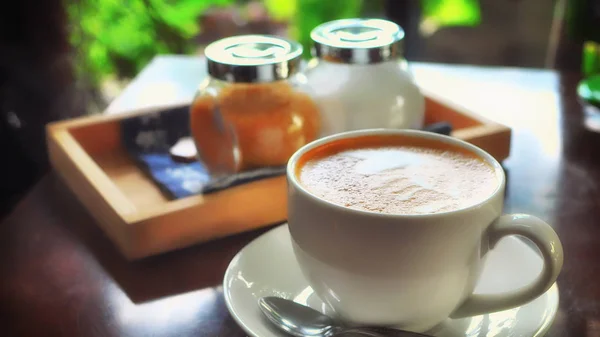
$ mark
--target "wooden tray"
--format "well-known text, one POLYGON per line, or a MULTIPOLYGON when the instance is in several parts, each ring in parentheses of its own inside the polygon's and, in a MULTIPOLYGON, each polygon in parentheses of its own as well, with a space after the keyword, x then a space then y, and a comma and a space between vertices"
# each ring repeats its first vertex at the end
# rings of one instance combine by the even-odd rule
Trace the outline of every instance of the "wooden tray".
MULTIPOLYGON (((136 259, 284 221, 286 217, 286 182, 284 176, 265 179, 203 196, 199 195, 176 200, 169 200, 145 173, 141 171, 122 146, 120 141, 119 120, 134 115, 142 114, 158 110, 154 108, 121 115, 84 117, 68 121, 54 123, 47 126, 47 139, 51 163, 62 178, 93 216, 101 227, 127 259, 136 259)), ((444 121, 452 123, 454 130, 452 135, 472 143, 486 150, 500 161, 508 157, 510 148, 511 130, 505 126, 488 120, 472 112, 444 101, 431 94, 426 94, 426 124, 444 121)))

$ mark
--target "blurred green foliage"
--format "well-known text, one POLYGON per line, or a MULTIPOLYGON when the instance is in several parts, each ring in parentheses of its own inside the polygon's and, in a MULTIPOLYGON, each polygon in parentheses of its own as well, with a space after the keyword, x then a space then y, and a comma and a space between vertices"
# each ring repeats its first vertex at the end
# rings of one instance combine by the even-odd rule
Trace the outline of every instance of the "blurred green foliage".
POLYGON ((309 59, 312 42, 310 38, 310 32, 317 26, 322 23, 333 20, 346 18, 359 17, 361 13, 361 9, 363 4, 363 0, 290 0, 286 1, 280 0, 265 0, 264 3, 267 9, 275 18, 287 21, 290 23, 289 31, 290 37, 296 40, 302 44, 304 48, 304 57, 309 59))
POLYGON ((423 20, 429 20, 439 26, 471 26, 478 25, 481 20, 480 8, 478 0, 422 0, 421 3, 423 20))
MULTIPOLYGON (((249 0, 66 0, 70 22, 71 41, 76 53, 76 63, 80 76, 93 86, 97 86, 104 77, 111 74, 121 78, 134 77, 156 54, 175 53, 191 53, 197 47, 193 38, 200 33, 200 18, 205 11, 211 8, 245 4, 249 0)), ((272 20, 289 23, 289 35, 300 42, 305 48, 304 57, 310 57, 310 31, 321 23, 331 20, 361 16, 366 8, 368 15, 379 12, 383 16, 383 0, 262 0, 272 20)), ((478 0, 421 0, 424 17, 433 19, 439 26, 460 24, 467 25, 477 24, 480 20, 478 0)))
POLYGON ((150 60, 157 54, 172 53, 187 53, 192 51, 194 47, 189 40, 199 32, 198 17, 207 9, 214 6, 223 6, 232 4, 236 0, 68 0, 67 6, 70 22, 71 42, 76 52, 76 62, 80 75, 93 84, 97 84, 105 75, 114 74, 120 77, 132 77, 150 60))
POLYGON ((594 74, 600 74, 600 23, 600 13, 593 10, 593 5, 595 0, 572 0, 567 3, 566 12, 567 30, 569 38, 573 41, 583 41, 582 62, 582 73, 587 76, 594 74))
POLYGON ((600 74, 600 43, 589 41, 584 43, 583 51, 582 71, 585 76, 598 75, 600 74))

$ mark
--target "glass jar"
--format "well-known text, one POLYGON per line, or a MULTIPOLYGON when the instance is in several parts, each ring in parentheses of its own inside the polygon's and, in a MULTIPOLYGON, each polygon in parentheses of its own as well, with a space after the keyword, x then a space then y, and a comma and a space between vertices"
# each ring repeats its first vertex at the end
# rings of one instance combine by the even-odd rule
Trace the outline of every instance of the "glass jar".
POLYGON ((200 160, 204 163, 212 175, 225 175, 260 167, 285 165, 290 156, 300 147, 317 138, 320 128, 320 116, 318 108, 311 96, 304 75, 299 72, 302 50, 301 44, 278 37, 255 35, 246 35, 226 38, 210 44, 205 51, 207 59, 209 76, 201 85, 191 107, 190 114, 191 133, 196 144, 200 160))
POLYGON ((315 99, 319 106, 322 116, 322 128, 321 136, 352 130, 374 128, 422 128, 424 120, 425 104, 424 98, 408 70, 406 61, 402 56, 404 32, 399 26, 390 21, 378 19, 344 19, 325 23, 315 28, 310 34, 314 43, 313 52, 314 57, 309 64, 306 73, 309 85, 315 94, 315 99))

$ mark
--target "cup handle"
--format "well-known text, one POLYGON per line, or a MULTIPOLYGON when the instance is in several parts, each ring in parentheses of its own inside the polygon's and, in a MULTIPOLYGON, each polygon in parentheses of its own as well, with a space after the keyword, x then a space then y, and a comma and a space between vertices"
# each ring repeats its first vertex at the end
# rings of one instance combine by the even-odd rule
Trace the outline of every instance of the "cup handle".
POLYGON ((563 251, 561 243, 555 231, 547 223, 536 217, 524 214, 502 215, 492 223, 488 230, 489 247, 493 248, 503 237, 513 235, 520 235, 532 241, 542 253, 544 264, 541 274, 530 284, 514 291, 502 294, 471 294, 460 307, 451 314, 450 318, 458 318, 471 316, 510 309, 526 303, 538 297, 548 290, 555 282, 563 264, 563 251))

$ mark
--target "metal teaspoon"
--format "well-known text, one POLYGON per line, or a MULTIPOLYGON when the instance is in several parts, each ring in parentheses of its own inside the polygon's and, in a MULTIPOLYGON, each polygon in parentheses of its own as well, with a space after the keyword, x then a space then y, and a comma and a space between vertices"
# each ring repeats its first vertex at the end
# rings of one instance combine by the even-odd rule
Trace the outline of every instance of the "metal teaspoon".
POLYGON ((293 336, 302 337, 321 337, 348 336, 352 335, 359 336, 384 337, 428 337, 427 335, 384 327, 371 327, 349 328, 344 327, 338 324, 330 317, 319 312, 311 308, 286 299, 275 297, 261 297, 258 302, 260 309, 269 321, 282 330, 293 336))

